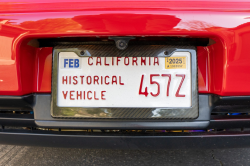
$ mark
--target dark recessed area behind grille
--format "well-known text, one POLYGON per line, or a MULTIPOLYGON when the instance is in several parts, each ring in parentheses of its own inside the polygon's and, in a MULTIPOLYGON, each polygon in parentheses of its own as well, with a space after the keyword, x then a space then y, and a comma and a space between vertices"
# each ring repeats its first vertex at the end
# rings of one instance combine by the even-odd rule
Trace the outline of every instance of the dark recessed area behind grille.
MULTIPOLYGON (((136 38, 129 41, 129 45, 171 45, 192 46, 206 46, 210 44, 208 43, 211 43, 209 38, 200 38, 180 37, 134 37, 136 38)), ((115 45, 115 41, 108 39, 108 37, 65 37, 63 38, 53 38, 37 39, 38 43, 39 43, 39 47, 53 47, 59 45, 98 45, 102 44, 111 45, 115 45)))

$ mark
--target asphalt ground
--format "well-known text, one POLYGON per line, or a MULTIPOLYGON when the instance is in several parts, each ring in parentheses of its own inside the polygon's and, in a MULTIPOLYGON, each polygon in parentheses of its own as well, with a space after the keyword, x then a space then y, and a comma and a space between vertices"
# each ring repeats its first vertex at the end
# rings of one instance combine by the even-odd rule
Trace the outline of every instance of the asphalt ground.
POLYGON ((108 166, 117 165, 121 166, 126 165, 132 166, 133 165, 147 165, 154 166, 171 165, 185 166, 190 165, 194 166, 209 165, 215 166, 228 165, 236 166, 241 165, 250 165, 250 148, 232 149, 192 149, 184 150, 186 149, 176 150, 127 150, 87 149, 54 148, 40 147, 13 146, 11 145, 0 145, 0 165, 3 166, 7 165, 10 166, 27 166, 31 165, 42 166, 47 165, 45 166, 58 165, 62 166, 77 165, 103 165, 108 166))

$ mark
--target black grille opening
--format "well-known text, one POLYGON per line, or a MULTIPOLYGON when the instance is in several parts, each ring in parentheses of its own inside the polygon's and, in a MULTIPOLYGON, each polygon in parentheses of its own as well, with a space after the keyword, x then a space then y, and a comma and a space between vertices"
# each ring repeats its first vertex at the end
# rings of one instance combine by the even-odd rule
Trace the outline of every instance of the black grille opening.
MULTIPOLYGON (((211 44, 211 39, 207 38, 201 38, 181 37, 169 37, 165 36, 153 37, 142 37, 138 36, 131 40, 130 39, 129 45, 172 45, 193 46, 207 46, 211 44)), ((102 44, 111 45, 115 45, 114 41, 109 39, 109 37, 102 37, 96 36, 98 37, 69 37, 55 38, 51 38, 37 39, 38 43, 39 43, 39 47, 53 47, 59 45, 97 45, 102 44)))
MULTIPOLYGON (((24 132, 35 132, 42 131, 58 133, 84 134, 92 133, 109 134, 143 134, 174 134, 172 133, 181 134, 190 133, 194 134, 199 133, 204 133, 243 132, 250 132, 250 107, 248 104, 248 98, 244 97, 243 99, 243 103, 241 102, 241 98, 237 98, 237 101, 230 102, 226 101, 215 102, 214 101, 215 105, 211 113, 210 124, 207 128, 199 130, 184 130, 171 130, 167 129, 157 130, 132 130, 102 129, 74 128, 58 128, 42 127, 38 127, 35 123, 34 117, 34 113, 32 109, 32 101, 29 106, 29 104, 27 104, 27 96, 23 97, 15 98, 14 99, 15 100, 22 100, 22 102, 19 101, 18 103, 22 103, 21 107, 13 106, 17 109, 9 109, 9 106, 4 109, 0 109, 0 124, 2 131, 9 131, 16 130, 24 132), (26 107, 29 109, 22 109, 26 107)), ((13 101, 13 99, 10 99, 9 100, 13 101)), ((33 97, 28 97, 29 99, 33 97)), ((232 100, 232 98, 229 99, 232 100)), ((14 103, 10 102, 8 103, 14 103)))

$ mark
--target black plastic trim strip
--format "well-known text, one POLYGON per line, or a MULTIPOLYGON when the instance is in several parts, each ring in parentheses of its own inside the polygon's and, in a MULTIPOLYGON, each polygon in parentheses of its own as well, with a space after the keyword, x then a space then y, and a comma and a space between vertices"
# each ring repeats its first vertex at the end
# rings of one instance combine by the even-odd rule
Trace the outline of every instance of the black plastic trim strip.
POLYGON ((212 114, 225 113, 223 114, 230 113, 250 113, 250 105, 225 105, 223 106, 222 104, 221 106, 217 106, 212 110, 212 114))
POLYGON ((29 127, 27 126, 31 127, 35 127, 36 125, 34 119, 34 115, 30 114, 6 114, 0 113, 0 125, 3 126, 16 126, 29 127))
POLYGON ((142 130, 146 130, 177 129, 181 129, 185 130, 190 129, 199 129, 207 127, 209 125, 209 121, 203 121, 183 122, 166 122, 158 121, 160 122, 154 121, 136 121, 108 121, 110 122, 100 121, 93 122, 89 121, 86 122, 82 121, 62 121, 60 120, 56 121, 36 120, 35 123, 39 126, 47 128, 51 127, 56 128, 73 128, 94 129, 111 129, 122 130, 120 129, 128 130, 135 129, 142 130))
POLYGON ((27 110, 32 110, 32 107, 34 103, 34 95, 32 94, 28 95, 22 96, 0 96, 0 110, 4 110, 19 111, 24 110, 29 111, 27 110))
POLYGON ((211 115, 210 125, 206 128, 209 129, 222 129, 239 128, 250 128, 250 115, 217 115, 211 115))
POLYGON ((250 96, 218 96, 214 95, 213 98, 213 102, 215 106, 224 105, 250 105, 250 96))
POLYGON ((71 135, 60 133, 62 134, 54 134, 50 132, 28 133, 14 132, 0 132, 0 144, 6 144, 19 145, 32 146, 55 147, 75 148, 96 149, 162 149, 174 149, 181 148, 179 149, 192 148, 243 148, 250 147, 249 140, 250 142, 250 132, 235 132, 199 133, 183 133, 172 135, 150 135, 146 136, 134 135, 111 135, 113 134, 106 135, 105 133, 101 135, 88 133, 84 135, 71 135))

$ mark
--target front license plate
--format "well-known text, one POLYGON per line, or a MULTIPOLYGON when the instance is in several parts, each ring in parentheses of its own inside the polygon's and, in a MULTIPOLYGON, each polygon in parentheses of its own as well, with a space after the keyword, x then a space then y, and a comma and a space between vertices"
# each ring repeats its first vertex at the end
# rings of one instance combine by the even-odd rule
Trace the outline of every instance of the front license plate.
MULTIPOLYGON (((54 61, 53 72, 57 74, 53 78, 53 88, 57 89, 53 93, 54 107, 52 107, 52 116, 87 117, 108 117, 112 117, 115 115, 114 110, 121 110, 125 108, 134 108, 143 110, 145 108, 150 109, 152 114, 157 110, 181 110, 188 113, 188 109, 192 109, 194 91, 192 85, 193 72, 192 71, 192 54, 188 51, 182 50, 173 52, 170 57, 163 54, 148 56, 135 56, 127 54, 124 56, 114 56, 110 55, 98 56, 93 56, 90 49, 81 51, 82 55, 75 51, 65 50, 59 50, 53 59, 57 61, 56 68, 54 61)), ((126 109, 122 112, 126 115, 126 109)))

